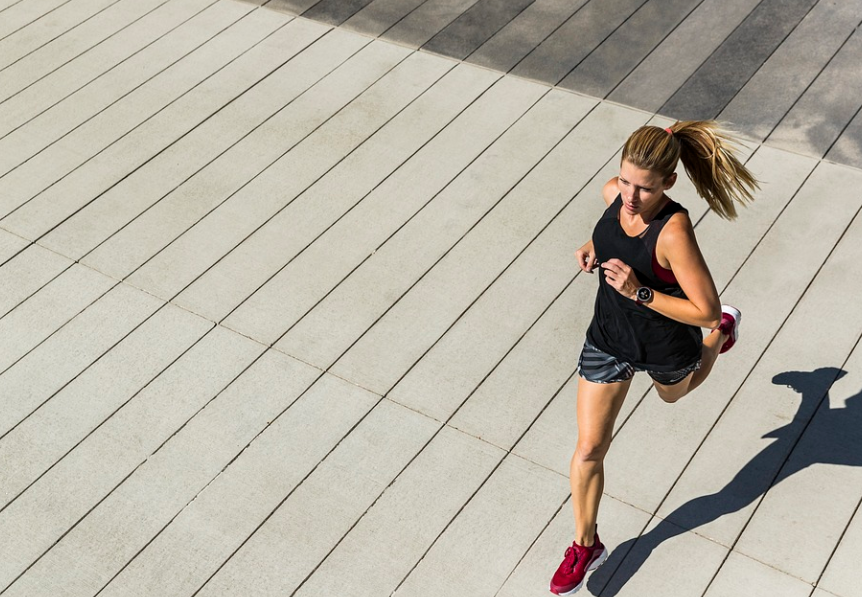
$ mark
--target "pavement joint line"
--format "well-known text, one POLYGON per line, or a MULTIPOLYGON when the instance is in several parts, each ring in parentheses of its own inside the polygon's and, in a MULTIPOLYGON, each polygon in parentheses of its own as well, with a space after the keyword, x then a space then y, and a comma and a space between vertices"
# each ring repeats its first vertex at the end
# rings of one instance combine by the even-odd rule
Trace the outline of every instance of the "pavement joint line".
MULTIPOLYGON (((44 338, 27 350, 4 368, 0 369, 0 377, 44 343, 64 328, 82 313, 92 306, 117 286, 118 282, 116 282, 60 325, 44 338)), ((74 263, 52 280, 52 282, 65 273, 71 270, 76 264, 74 263)), ((13 312, 17 307, 17 306, 1 317, 1 320, 13 312)), ((50 282, 43 286, 40 290, 47 288, 50 282)), ((24 303, 27 299, 18 304, 18 306, 24 303)), ((31 297, 40 291, 36 291, 31 297)))
MULTIPOLYGON (((853 521, 862 511, 862 496, 856 506, 856 507, 851 515, 848 519, 846 524, 827 561, 814 584, 815 588, 819 586, 834 557, 843 541, 853 521)), ((859 340, 856 345, 853 350, 859 347, 859 340)))
POLYGON ((603 99, 608 97, 642 64, 689 18, 706 0, 698 0, 697 4, 686 13, 673 28, 672 28, 663 36, 661 40, 656 43, 652 49, 648 52, 631 68, 619 80, 616 84, 615 84, 604 94, 603 99))
MULTIPOLYGON (((18 58, 0 69, 2 71, 11 66, 45 46, 74 29, 82 25, 100 14, 122 0, 114 0, 82 21, 78 22, 41 45, 32 49, 26 54, 18 58)), ((13 33, 3 38, 9 37, 15 33, 13 33)), ((33 22, 26 24, 25 27, 33 23, 33 22)), ((54 12, 55 9, 49 12, 54 12)), ((15 32, 22 30, 20 29, 15 32)))
POLYGON ((0 13, 14 6, 23 0, 14 0, 12 3, 7 6, 0 9, 0 13))
MULTIPOLYGON (((154 118, 226 68, 236 60, 261 43, 262 39, 223 65, 151 115, 118 138, 102 148, 56 180, 1 217, 0 221, 4 220, 34 199, 38 197, 103 153, 137 129, 154 118)), ((203 42, 146 80, 136 86, 97 113, 92 115, 8 171, 0 175, 0 180, 13 171, 36 157, 116 104, 203 47, 255 11, 251 10, 230 23, 203 42)), ((108 190, 112 188, 130 176, 131 171, 105 190, 101 192, 71 214, 42 234, 37 238, 42 238, 82 209, 97 199, 108 190)), ((136 170, 155 158, 159 154, 155 154, 139 166, 136 170)), ((195 15, 197 16, 220 2, 217 1, 195 15)), ((279 27, 276 31, 287 24, 286 23, 279 27)), ((268 34, 264 39, 276 32, 268 34)))
MULTIPOLYGON (((396 235, 416 217, 421 213, 456 180, 460 178, 470 167, 484 155, 487 150, 491 147, 530 111, 550 90, 544 93, 534 102, 508 127, 496 137, 473 159, 447 183, 421 206, 418 210, 399 226, 381 243, 368 255, 364 258, 316 302, 301 316, 282 333, 275 341, 276 344, 285 336, 357 270, 369 260, 371 256, 382 248, 396 235)), ((449 248, 413 283, 379 316, 375 320, 370 326, 345 349, 341 352, 327 369, 331 368, 342 357, 375 325, 411 290, 467 236, 484 218, 495 207, 536 167, 547 154, 543 157, 498 200, 449 248)), ((477 102, 487 93, 504 79, 500 77, 471 102, 464 110, 454 117, 423 146, 424 147, 445 130, 467 110, 477 102)), ((404 164, 419 152, 421 148, 405 160, 404 164)), ((304 248, 302 252, 323 234, 323 232, 304 248)), ((301 252, 292 258, 291 262, 299 256, 301 252)), ((235 311, 241 305, 237 305, 231 312, 235 311)), ((365 199, 372 191, 371 191, 362 198, 365 199)), ((339 219, 353 209, 353 207, 339 219)))
MULTIPOLYGON (((148 43, 116 64, 87 81, 82 85, 58 100, 53 104, 15 127, 8 132, 0 136, 0 140, 12 133, 76 93, 91 83, 117 68, 162 39, 218 2, 218 0, 212 0, 212 2, 176 25, 159 37, 148 43)), ((6 98, 0 100, 0 109, 2 109, 2 104, 14 97, 74 60, 72 59, 40 78, 6 98)), ((122 31, 120 30, 105 40, 93 46, 75 58, 80 57, 122 31)), ((165 4, 160 5, 140 18, 145 18, 172 0, 166 0, 165 4)))
MULTIPOLYGON (((171 246, 212 213, 260 176, 270 167, 311 136, 335 117, 354 103, 369 89, 380 81, 412 55, 408 54, 372 83, 335 112, 329 116, 306 135, 294 144, 268 166, 196 221, 184 231, 124 276, 126 280, 171 246)), ((329 168, 309 185, 258 226, 225 254, 220 257, 192 280, 171 296, 169 300, 173 301, 201 276, 207 272, 218 263, 276 216, 312 186, 325 177, 328 173, 367 141, 371 137, 367 137, 329 168)), ((371 42, 363 46, 336 69, 344 64, 363 49, 369 47, 371 42)), ((309 90, 321 82, 317 81, 309 90)), ((378 130, 387 123, 384 123, 378 130)))
MULTIPOLYGON (((66 0, 58 5, 44 13, 41 14, 32 20, 19 27, 19 28, 7 34, 0 38, 0 42, 1 41, 23 29, 29 26, 42 18, 53 12, 72 0, 66 0)), ((12 7, 21 2, 21 0, 3 9, 3 11, 7 10, 12 7)), ((0 68, 0 72, 4 69, 0 68)))
MULTIPOLYGON (((650 2, 650 0, 641 0, 641 4, 631 12, 616 26, 608 33, 571 68, 553 85, 557 86, 563 81, 586 60, 593 54, 611 37, 650 2)), ((699 0, 698 5, 704 1, 699 0)))
MULTIPOLYGON (((64 62, 28 84, 4 99, 0 100, 0 106, 8 100, 49 76, 73 61, 114 37, 120 34, 128 28, 132 26, 167 4, 170 0, 162 0, 161 3, 109 35, 102 40, 69 58, 64 62)), ((10 133, 18 129, 21 125, 14 128, 10 133)), ((5 134, 0 139, 9 134, 5 134)))
MULTIPOLYGON (((305 46, 298 52, 266 74, 262 78, 238 95, 223 105, 193 128, 182 135, 160 150, 146 161, 94 197, 92 200, 49 230, 42 234, 41 238, 46 236, 118 185, 143 168, 150 162, 172 148, 192 134, 201 126, 205 124, 237 101, 247 92, 259 85, 302 53, 325 37, 333 29, 331 29, 305 46)), ((324 76, 270 115, 227 147, 221 152, 185 178, 130 220, 115 230, 81 255, 80 259, 84 259, 108 241, 152 209, 168 196, 175 192, 181 187, 252 134, 270 121, 332 72, 328 71, 324 76)), ((223 201, 218 204, 215 209, 244 187, 250 183, 272 165, 273 161, 236 191, 223 201)), ((249 51, 270 37, 268 36, 247 50, 249 51)), ((273 31, 270 36, 281 31, 281 27, 273 31)), ((194 224, 181 233, 187 232, 194 224)), ((292 21, 288 21, 283 27, 288 25, 292 21)), ((355 54, 351 54, 348 60, 355 54)), ((338 68, 343 63, 339 63, 338 68)))

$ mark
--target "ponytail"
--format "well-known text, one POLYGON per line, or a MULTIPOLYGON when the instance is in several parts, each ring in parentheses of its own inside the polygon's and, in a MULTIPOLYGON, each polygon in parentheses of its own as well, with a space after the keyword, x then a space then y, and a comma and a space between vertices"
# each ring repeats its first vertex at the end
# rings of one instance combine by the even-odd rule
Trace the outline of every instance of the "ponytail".
POLYGON ((677 162, 681 161, 697 192, 720 217, 731 220, 737 216, 736 203, 744 205, 753 200, 752 191, 759 188, 757 180, 735 155, 735 141, 714 121, 679 121, 667 129, 654 126, 641 127, 630 136, 624 147, 622 159, 630 161, 636 167, 656 172, 666 178, 676 170, 677 162))

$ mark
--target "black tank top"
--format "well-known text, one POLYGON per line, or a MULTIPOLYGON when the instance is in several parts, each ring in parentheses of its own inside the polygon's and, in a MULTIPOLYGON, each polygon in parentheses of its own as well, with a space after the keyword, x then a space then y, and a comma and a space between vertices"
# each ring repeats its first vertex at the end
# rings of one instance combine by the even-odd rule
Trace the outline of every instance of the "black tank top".
MULTIPOLYGON (((666 317, 623 296, 607 283, 604 275, 600 269, 594 317, 587 332, 587 340, 602 351, 627 361, 637 367, 658 372, 674 371, 691 365, 701 357, 702 333, 699 327, 684 324, 666 317)), ((662 293, 677 297, 686 297, 670 271, 661 267, 655 258, 655 249, 660 232, 672 215, 681 211, 688 213, 679 203, 669 200, 641 235, 628 237, 618 219, 623 200, 619 194, 614 202, 608 207, 594 229, 593 244, 599 264, 615 257, 633 268, 640 283, 662 293)))

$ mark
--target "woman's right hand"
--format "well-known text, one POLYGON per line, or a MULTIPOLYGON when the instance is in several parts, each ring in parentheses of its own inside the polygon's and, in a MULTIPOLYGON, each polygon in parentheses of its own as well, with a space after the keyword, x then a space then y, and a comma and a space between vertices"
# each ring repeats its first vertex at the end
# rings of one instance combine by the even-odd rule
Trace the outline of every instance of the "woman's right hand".
POLYGON ((576 255, 578 262, 578 264, 582 271, 588 273, 592 273, 594 268, 598 265, 592 240, 591 240, 576 251, 576 255))

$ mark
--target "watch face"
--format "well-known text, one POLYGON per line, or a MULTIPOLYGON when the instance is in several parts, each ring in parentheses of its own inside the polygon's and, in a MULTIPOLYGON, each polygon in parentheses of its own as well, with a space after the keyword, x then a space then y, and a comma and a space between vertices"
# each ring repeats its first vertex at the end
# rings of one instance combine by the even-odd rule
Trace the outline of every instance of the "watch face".
POLYGON ((651 297, 652 293, 650 289, 645 287, 643 287, 638 289, 637 296, 640 301, 648 301, 651 297))

